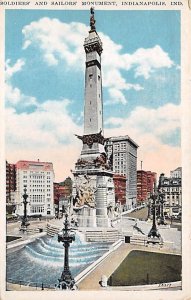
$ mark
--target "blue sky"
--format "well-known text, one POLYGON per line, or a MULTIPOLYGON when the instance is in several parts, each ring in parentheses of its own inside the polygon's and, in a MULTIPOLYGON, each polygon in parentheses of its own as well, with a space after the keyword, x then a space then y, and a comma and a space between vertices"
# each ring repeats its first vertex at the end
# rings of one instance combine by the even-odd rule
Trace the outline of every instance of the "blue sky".
MULTIPOLYGON (((44 10, 6 10, 6 111, 7 115, 6 130, 6 146, 7 159, 11 162, 21 159, 36 159, 53 161, 57 178, 61 180, 63 176, 68 175, 79 155, 81 148, 80 141, 76 141, 74 134, 83 134, 84 69, 85 57, 83 46, 84 38, 88 36, 89 24, 89 10, 56 11, 44 10)), ((106 136, 127 134, 139 144, 138 161, 143 160, 143 167, 148 170, 160 172, 168 172, 172 169, 178 167, 180 162, 180 119, 179 115, 180 99, 180 13, 176 11, 103 11, 97 10, 95 14, 97 31, 103 41, 102 67, 103 75, 104 119, 106 136), (160 154, 164 159, 163 164, 157 160, 160 154)))

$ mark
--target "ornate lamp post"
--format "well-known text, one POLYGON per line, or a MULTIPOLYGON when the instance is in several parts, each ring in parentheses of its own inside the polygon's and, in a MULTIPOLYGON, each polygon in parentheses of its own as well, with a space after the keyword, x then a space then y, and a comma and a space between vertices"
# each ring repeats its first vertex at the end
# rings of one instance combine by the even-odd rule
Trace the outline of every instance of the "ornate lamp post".
POLYGON ((150 219, 151 215, 151 194, 148 200, 147 205, 148 210, 147 219, 150 219))
POLYGON ((56 193, 56 199, 55 212, 55 218, 57 218, 58 220, 59 214, 59 207, 60 193, 56 193))
POLYGON ((66 290, 74 290, 75 288, 75 281, 70 271, 69 266, 69 249, 70 243, 71 243, 75 240, 75 236, 74 233, 71 233, 71 228, 69 228, 69 225, 68 216, 66 213, 65 218, 64 227, 61 234, 58 234, 58 242, 62 242, 65 249, 64 260, 64 269, 61 275, 61 278, 57 280, 59 281, 58 288, 66 290))
POLYGON ((156 206, 157 206, 156 202, 157 198, 157 194, 156 193, 151 196, 152 202, 152 208, 153 220, 152 227, 148 235, 148 243, 150 242, 155 243, 159 243, 161 240, 161 236, 157 229, 156 224, 156 206))
POLYGON ((160 210, 160 216, 158 224, 162 225, 166 225, 164 213, 164 204, 165 200, 164 199, 164 194, 163 192, 159 192, 159 196, 160 210))
POLYGON ((27 200, 28 196, 26 192, 27 192, 27 189, 25 185, 24 187, 24 193, 22 197, 23 197, 24 212, 23 214, 21 226, 20 230, 24 231, 23 232, 27 230, 27 225, 28 227, 30 223, 29 222, 27 218, 27 205, 29 202, 27 200))

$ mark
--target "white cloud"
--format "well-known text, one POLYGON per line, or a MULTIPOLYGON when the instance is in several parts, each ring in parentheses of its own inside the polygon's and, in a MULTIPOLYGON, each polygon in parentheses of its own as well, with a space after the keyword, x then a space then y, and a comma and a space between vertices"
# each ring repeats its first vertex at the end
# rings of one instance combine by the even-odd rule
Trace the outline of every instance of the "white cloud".
MULTIPOLYGON (((162 171, 169 174, 169 170, 173 169, 181 164, 180 158, 181 160, 180 147, 178 146, 171 146, 170 144, 164 143, 163 138, 172 134, 180 127, 180 107, 176 105, 169 103, 165 105, 155 109, 151 109, 143 107, 138 107, 134 109, 128 118, 115 118, 113 117, 106 120, 106 124, 114 126, 114 128, 109 128, 105 129, 105 133, 107 137, 112 136, 127 135, 131 137, 140 147, 138 151, 138 156, 139 160, 143 160, 144 164, 144 168, 148 170, 157 171, 159 175, 162 171)), ((137 168, 140 168, 139 164, 137 168)))
MULTIPOLYGON (((50 100, 38 106, 35 112, 28 113, 17 114, 14 108, 6 108, 6 135, 7 159, 11 158, 11 163, 21 159, 32 160, 40 159, 42 161, 52 161, 54 165, 56 176, 56 180, 61 180, 66 176, 71 175, 70 168, 74 169, 74 165, 80 154, 82 143, 73 134, 83 134, 83 128, 77 125, 69 115, 68 111, 70 102, 67 98, 60 100, 50 100)), ((159 174, 162 172, 169 173, 169 170, 173 169, 180 164, 180 147, 171 146, 162 142, 161 138, 163 135, 173 133, 175 129, 180 127, 179 105, 167 104, 156 109, 152 109, 141 107, 135 108, 128 118, 109 118, 105 123, 112 124, 114 128, 105 128, 105 137, 123 135, 128 135, 140 146, 138 150, 138 168, 140 168, 139 162, 143 159, 143 165, 144 169, 155 171, 159 174)))
MULTIPOLYGON (((112 103, 117 103, 126 104, 127 102, 127 101, 123 94, 119 89, 113 88, 109 88, 109 90, 108 90, 110 97, 111 95, 112 103)), ((108 102, 111 103, 111 101, 108 102)))
MULTIPOLYGON (((158 45, 147 49, 142 48, 138 49, 132 54, 125 53, 122 45, 114 43, 109 36, 102 33, 99 33, 103 43, 104 50, 102 55, 103 75, 104 79, 102 85, 109 89, 109 91, 111 98, 111 103, 120 103, 125 105, 128 102, 123 92, 133 89, 138 92, 144 88, 136 83, 128 83, 122 74, 122 71, 134 70, 135 77, 142 76, 147 80, 155 70, 161 68, 170 68, 174 64, 167 53, 158 45), (115 99, 116 94, 118 95, 117 100, 115 99)), ((74 70, 84 70, 84 63, 85 57, 83 47, 84 38, 87 36, 89 29, 87 26, 81 23, 73 22, 68 24, 60 22, 58 19, 51 19, 46 17, 31 23, 23 28, 24 42, 23 49, 33 46, 40 49, 43 58, 46 63, 51 66, 59 65, 60 60, 64 61, 69 68, 74 67, 74 70)))
POLYGON ((51 100, 39 105, 35 112, 17 114, 14 108, 6 108, 6 136, 7 158, 11 157, 11 161, 15 162, 20 159, 33 160, 38 158, 42 160, 52 161, 54 164, 57 178, 61 180, 70 173, 70 168, 74 167, 74 164, 79 156, 81 148, 81 142, 74 135, 75 133, 82 134, 82 128, 76 125, 69 115, 68 110, 69 100, 65 99, 61 100, 51 100))
POLYGON ((69 115, 67 109, 70 100, 50 100, 42 104, 39 104, 35 112, 29 113, 25 113, 17 114, 14 109, 7 109, 7 129, 6 131, 9 138, 8 141, 14 141, 19 147, 19 144, 25 145, 25 147, 41 147, 45 148, 49 143, 53 146, 58 145, 60 139, 65 140, 69 143, 73 140, 73 134, 79 129, 72 120, 69 115))
POLYGON ((36 107, 37 103, 36 98, 31 96, 28 96, 22 93, 20 89, 18 87, 14 87, 12 84, 11 80, 15 73, 20 72, 25 64, 25 61, 22 59, 18 59, 15 64, 11 65, 11 61, 9 59, 6 61, 5 76, 6 80, 5 85, 5 96, 6 104, 13 105, 11 106, 15 106, 19 103, 22 103, 22 105, 27 107, 28 106, 35 105, 36 107))
POLYGON ((23 66, 25 65, 25 61, 22 59, 18 59, 14 65, 12 67, 10 64, 11 62, 9 58, 7 61, 6 59, 5 66, 5 76, 6 80, 10 80, 11 77, 16 73, 22 70, 23 66))
MULTIPOLYGON (((24 59, 19 59, 12 67, 9 59, 6 63, 6 99, 13 107, 20 103, 23 105, 36 105, 36 112, 17 114, 14 108, 6 108, 6 130, 7 158, 12 157, 13 162, 20 159, 38 159, 52 161, 54 164, 58 178, 62 180, 64 176, 69 174, 71 166, 73 166, 79 156, 81 149, 81 142, 74 137, 74 133, 81 134, 83 131, 81 127, 77 126, 69 115, 68 108, 70 101, 66 99, 60 100, 49 100, 42 104, 38 103, 36 98, 24 95, 21 90, 11 84, 11 79, 14 74, 22 70, 25 64, 24 59)), ((177 165, 180 154, 180 148, 162 144, 161 138, 167 134, 171 134, 174 130, 180 126, 179 107, 171 103, 156 109, 150 109, 142 107, 138 107, 132 111, 129 117, 125 119, 112 117, 105 122, 118 128, 105 129, 107 136, 124 135, 128 134, 131 137, 140 145, 141 153, 139 155, 148 169, 152 166, 159 165, 168 168, 177 160, 177 165)), ((110 97, 110 103, 120 103, 124 105, 128 102, 123 92, 132 89, 136 91, 143 89, 143 87, 136 83, 130 83, 126 81, 123 75, 124 71, 134 70, 135 76, 142 76, 146 79, 150 77, 153 72, 160 68, 169 68, 173 66, 173 63, 166 52, 158 45, 150 49, 138 49, 132 54, 125 53, 121 45, 117 44, 101 32, 100 34, 104 47, 102 59, 104 80, 103 81, 104 86, 107 87, 110 97)), ((67 67, 77 69, 84 70, 84 61, 85 57, 82 45, 89 29, 84 24, 76 23, 65 24, 56 19, 43 18, 36 22, 33 22, 23 28, 24 40, 23 50, 33 46, 40 49, 42 57, 47 64, 51 66, 56 66, 60 61, 64 61, 67 67)))
POLYGON ((143 107, 137 107, 133 110, 128 118, 110 118, 106 120, 106 124, 117 125, 121 125, 120 129, 125 135, 126 128, 128 128, 128 132, 132 133, 132 135, 138 137, 147 134, 151 134, 156 137, 159 138, 170 134, 180 127, 180 106, 168 103, 163 106, 157 107, 159 108, 154 109, 143 107))
POLYGON ((142 76, 146 79, 148 79, 153 72, 157 69, 162 68, 169 68, 173 66, 174 64, 167 53, 158 45, 154 46, 156 47, 146 49, 142 48, 141 48, 137 50, 131 55, 125 55, 124 63, 126 64, 127 68, 133 67, 134 65, 135 69, 135 77, 142 76))
POLYGON ((64 60, 68 66, 78 66, 82 68, 84 57, 83 49, 82 47, 85 36, 87 32, 87 27, 83 24, 73 22, 69 24, 63 23, 56 19, 43 18, 38 21, 30 23, 30 24, 25 26, 22 31, 25 39, 23 49, 27 49, 29 46, 33 45, 41 50, 44 59, 48 65, 57 65, 60 60, 64 60))
POLYGON ((5 98, 6 104, 16 107, 15 106, 19 104, 17 103, 22 103, 22 106, 27 107, 32 105, 33 106, 37 106, 38 104, 36 98, 31 96, 28 96, 22 93, 21 90, 16 87, 14 87, 10 84, 12 83, 6 83, 5 86, 5 98))

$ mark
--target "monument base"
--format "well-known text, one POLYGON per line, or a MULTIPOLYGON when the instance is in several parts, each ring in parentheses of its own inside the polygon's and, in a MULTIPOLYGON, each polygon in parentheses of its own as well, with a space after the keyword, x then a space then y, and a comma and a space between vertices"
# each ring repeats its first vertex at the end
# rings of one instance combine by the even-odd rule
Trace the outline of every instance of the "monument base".
POLYGON ((96 223, 97 227, 99 227, 104 228, 104 227, 106 228, 111 227, 111 222, 107 216, 106 217, 96 216, 96 223))
POLYGON ((96 227, 96 212, 95 208, 91 208, 87 206, 82 206, 84 207, 77 207, 73 208, 74 214, 75 212, 75 217, 77 221, 77 226, 82 227, 96 227))
POLYGON ((73 209, 77 218, 79 227, 111 227, 112 212, 114 213, 115 202, 115 198, 113 178, 113 174, 111 171, 107 170, 93 168, 91 169, 85 169, 77 170, 73 171, 74 179, 73 192, 74 204, 73 209))
POLYGON ((152 244, 161 244, 162 246, 163 242, 163 241, 161 237, 155 237, 157 236, 153 237, 148 237, 147 240, 147 244, 151 243, 152 244))

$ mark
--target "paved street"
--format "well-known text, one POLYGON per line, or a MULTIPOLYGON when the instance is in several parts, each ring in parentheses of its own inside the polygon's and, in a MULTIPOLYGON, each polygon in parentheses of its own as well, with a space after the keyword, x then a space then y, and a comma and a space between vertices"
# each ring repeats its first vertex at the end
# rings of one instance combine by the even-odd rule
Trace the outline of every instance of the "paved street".
MULTIPOLYGON (((164 241, 172 243, 172 247, 171 250, 164 247, 163 248, 148 246, 148 247, 136 245, 128 244, 123 244, 116 250, 109 255, 98 267, 94 270, 83 280, 78 284, 80 290, 98 290, 103 289, 99 283, 103 275, 110 276, 120 264, 132 249, 140 250, 153 251, 158 251, 162 253, 181 253, 181 232, 175 228, 171 228, 168 226, 159 226, 159 231, 164 241)), ((136 235, 147 236, 150 230, 152 225, 152 221, 146 222, 141 220, 137 220, 129 219, 129 217, 136 218, 138 217, 142 219, 147 216, 147 208, 143 208, 143 209, 124 215, 121 223, 117 223, 116 226, 119 229, 127 230, 126 231, 136 235), (142 233, 138 232, 137 228, 141 229, 142 233)), ((30 239, 33 234, 22 234, 19 230, 20 222, 7 224, 7 235, 11 235, 22 236, 26 239, 30 239)), ((30 228, 45 228, 47 223, 46 219, 41 221, 37 220, 38 221, 31 221, 30 228)), ((24 287, 17 285, 9 285, 9 289, 20 290, 30 290, 32 287, 24 287)), ((49 222, 55 225, 59 225, 61 229, 63 223, 63 219, 53 219, 49 221, 49 222)))
MULTIPOLYGON (((22 235, 22 232, 18 229, 20 229, 20 226, 21 222, 19 221, 20 222, 8 223, 7 226, 7 235, 14 235, 19 236, 17 235, 22 235)), ((43 221, 30 221, 30 227, 31 229, 38 228, 45 228, 47 223, 45 220, 43 221)))
POLYGON ((127 214, 128 217, 137 218, 137 219, 146 220, 148 216, 148 209, 149 208, 145 207, 143 208, 139 210, 138 210, 128 213, 127 214))

